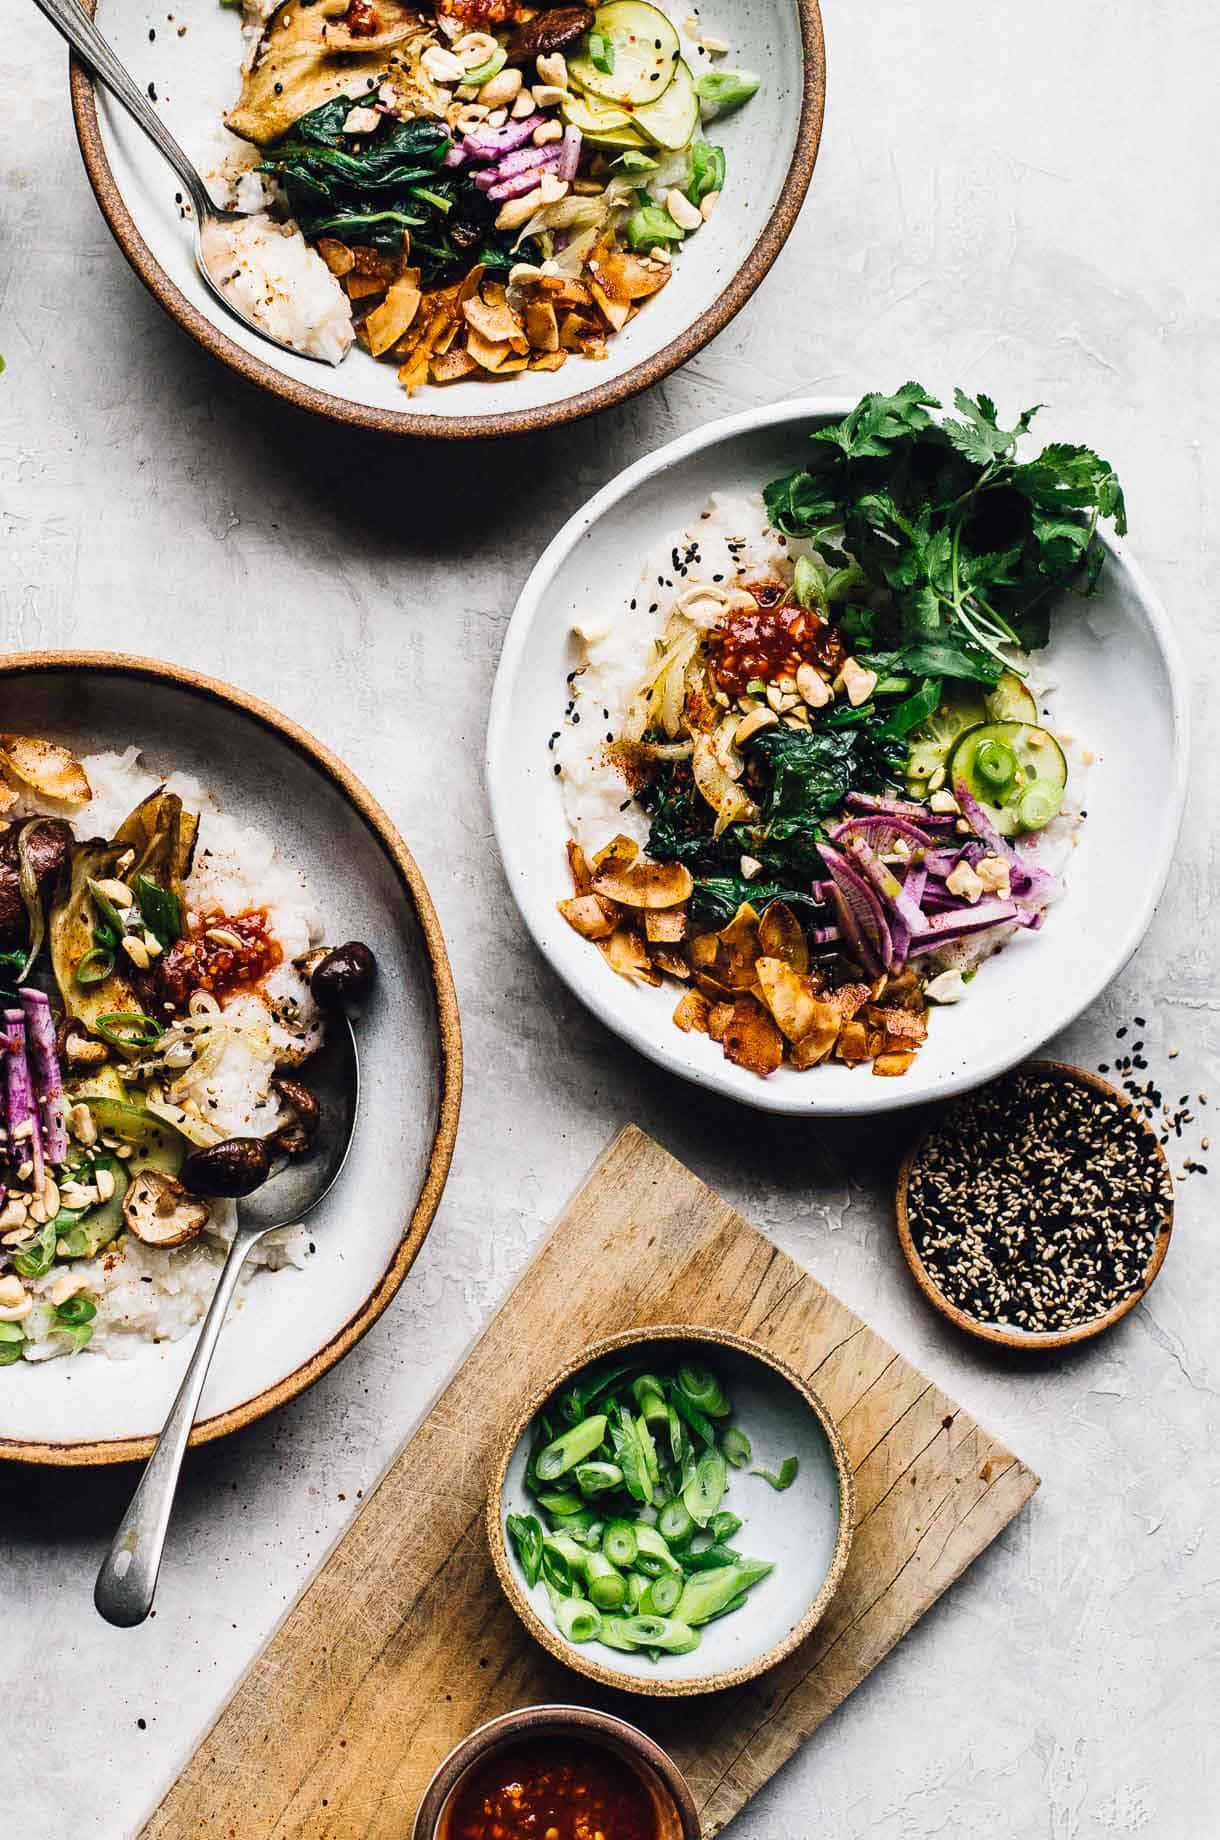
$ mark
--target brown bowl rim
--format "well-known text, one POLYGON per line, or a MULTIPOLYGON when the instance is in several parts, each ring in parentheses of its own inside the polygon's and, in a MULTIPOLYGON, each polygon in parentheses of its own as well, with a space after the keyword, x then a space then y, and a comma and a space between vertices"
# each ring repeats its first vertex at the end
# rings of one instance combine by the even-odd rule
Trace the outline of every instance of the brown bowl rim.
MULTIPOLYGON (((1099 1317, 1063 1330, 1030 1333, 981 1322, 953 1304, 933 1282, 916 1250, 911 1233, 907 1200, 910 1175, 917 1159, 939 1128, 935 1126, 922 1134, 901 1161, 896 1185, 895 1204, 898 1237, 908 1268, 923 1295, 943 1317, 977 1340, 1027 1353, 1058 1349, 1087 1341, 1113 1327, 1144 1298, 1163 1266, 1173 1229, 1174 1211, 1172 1201, 1159 1229, 1140 1287, 1099 1317)), ((1152 1128, 1127 1095, 1098 1075, 1065 1062, 1038 1059, 1026 1062, 998 1077, 1006 1080, 1029 1072, 1083 1085, 1121 1104, 1145 1131, 1164 1168, 1172 1195, 1172 1178, 1167 1158, 1152 1128)))
MULTIPOLYGON (((346 1355, 381 1315, 402 1284, 427 1235, 446 1182, 457 1133, 463 1077, 463 1054, 457 997, 444 939, 429 891, 414 858, 386 812, 340 758, 311 733, 263 701, 224 682, 182 666, 127 653, 65 650, 0 654, 0 683, 24 674, 70 672, 134 677, 172 685, 203 699, 237 709, 287 744, 340 791, 381 845, 417 918, 428 960, 436 1009, 441 1078, 434 1135, 424 1180, 394 1256, 362 1305, 325 1345, 290 1374, 245 1402, 195 1424, 189 1445, 201 1445, 240 1429, 302 1393, 346 1355)), ((0 1438, 0 1459, 56 1466, 98 1465, 146 1459, 157 1441, 151 1436, 55 1443, 0 1438)))
POLYGON ((675 1808, 683 1828, 683 1840, 699 1840, 701 1830, 698 1810, 690 1786, 674 1760, 655 1740, 628 1721, 597 1709, 558 1702, 513 1709, 476 1728, 456 1745, 439 1764, 417 1809, 410 1840, 435 1840, 446 1803, 466 1773, 486 1755, 499 1738, 528 1737, 541 1728, 571 1730, 593 1742, 604 1739, 641 1759, 659 1777, 675 1808))
POLYGON ((705 1325, 663 1324, 625 1330, 597 1341, 567 1362, 545 1385, 535 1390, 507 1437, 487 1496, 486 1529, 492 1559, 501 1587, 528 1630, 558 1661, 600 1684, 626 1692, 664 1698, 688 1697, 737 1687, 770 1670, 800 1646, 824 1616, 843 1578, 855 1530, 855 1487, 850 1462, 839 1428, 819 1394, 784 1360, 762 1344, 730 1331, 705 1325), (521 1437, 546 1400, 579 1371, 619 1349, 660 1341, 697 1342, 728 1347, 767 1366, 792 1386, 820 1422, 833 1454, 840 1490, 838 1533, 830 1566, 814 1601, 796 1625, 763 1656, 722 1673, 679 1680, 647 1679, 630 1675, 593 1661, 544 1623, 519 1584, 505 1542, 501 1509, 508 1468, 521 1437))
MULTIPOLYGON (((803 50, 801 102, 793 153, 774 211, 740 267, 708 310, 664 347, 613 380, 553 404, 483 416, 427 416, 341 400, 285 376, 238 345, 189 302, 164 271, 139 232, 118 187, 101 138, 93 80, 74 56, 70 62, 70 97, 76 132, 86 173, 106 222, 131 267, 157 301, 203 348, 249 382, 296 407, 339 423, 391 435, 430 439, 479 439, 534 432, 572 422, 624 401, 670 374, 702 349, 746 304, 777 258, 794 225, 809 186, 819 150, 825 107, 825 42, 819 0, 794 0, 803 50)), ((92 16, 97 0, 81 0, 92 16)))

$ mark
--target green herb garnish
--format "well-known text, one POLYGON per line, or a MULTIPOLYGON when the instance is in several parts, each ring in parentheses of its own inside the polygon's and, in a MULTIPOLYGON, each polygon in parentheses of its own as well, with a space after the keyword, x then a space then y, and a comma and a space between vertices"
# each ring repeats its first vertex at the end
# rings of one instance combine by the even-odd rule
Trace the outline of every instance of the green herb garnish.
POLYGON ((763 1468, 757 1468, 751 1472, 767 1481, 773 1489, 779 1492, 787 1490, 796 1479, 799 1472, 799 1459, 792 1455, 783 1461, 777 1473, 763 1468))

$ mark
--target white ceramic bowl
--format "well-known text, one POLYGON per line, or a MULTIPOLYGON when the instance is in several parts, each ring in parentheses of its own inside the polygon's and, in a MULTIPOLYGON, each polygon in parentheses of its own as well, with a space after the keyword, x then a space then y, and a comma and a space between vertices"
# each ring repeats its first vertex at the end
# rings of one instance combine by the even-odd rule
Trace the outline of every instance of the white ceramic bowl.
MULTIPOLYGON (((202 1442, 238 1428, 300 1392, 348 1351, 391 1300, 421 1246, 442 1192, 454 1141, 461 1084, 461 1052, 455 993, 439 926, 420 873, 387 817, 343 765, 302 730, 242 693, 179 668, 113 654, 60 653, 0 657, 0 695, 25 728, 85 753, 140 744, 150 767, 190 772, 212 791, 223 809, 270 833, 307 878, 332 940, 366 938, 378 959, 379 981, 360 1021, 361 1110, 347 1168, 309 1223, 315 1253, 305 1267, 252 1277, 221 1333, 192 1442, 202 1442)), ((174 1343, 136 1343, 126 1361, 88 1353, 39 1364, 18 1362, 0 1371, 0 1457, 59 1464, 108 1462, 148 1455, 178 1388, 198 1331, 174 1343)))
MULTIPOLYGON (((392 433, 462 437, 518 432, 572 419, 623 399, 673 370, 707 342, 749 298, 782 247, 803 201, 817 153, 824 103, 824 52, 818 0, 736 0, 725 21, 732 37, 732 64, 760 74, 761 86, 749 105, 717 124, 714 138, 725 146, 730 177, 716 212, 682 255, 674 280, 609 346, 602 363, 572 358, 558 373, 527 372, 499 385, 476 381, 426 387, 407 401, 392 364, 375 361, 356 348, 337 369, 275 349, 229 316, 202 284, 194 268, 191 232, 180 220, 175 175, 122 110, 74 67, 73 108, 86 169, 106 219, 133 267, 163 306, 206 348, 250 380, 311 411, 392 433)), ((154 84, 159 113, 205 176, 236 143, 220 124, 237 97, 243 48, 237 12, 211 1, 189 13, 184 37, 149 0, 99 0, 96 20, 141 87, 154 84)))
POLYGON ((1164 609, 1144 574, 1113 544, 1097 598, 1065 604, 1055 621, 1051 646, 1038 656, 1056 683, 1055 703, 1096 758, 1087 781, 1087 818, 1066 871, 1067 892, 1040 932, 1018 938, 984 966, 963 1002, 935 1013, 927 1042, 904 1078, 882 1079, 835 1062, 803 1073, 785 1066, 764 1081, 729 1062, 711 1039, 673 1027, 674 985, 653 989, 623 980, 560 917, 555 903, 571 891, 563 853, 567 828, 547 740, 563 719, 566 675, 580 659, 570 631, 575 616, 593 609, 619 610, 634 591, 642 556, 697 514, 712 490, 751 491, 801 463, 805 431, 812 423, 842 415, 853 402, 810 398, 747 411, 691 432, 623 472, 568 521, 539 559, 516 605, 493 691, 487 745, 487 780, 495 829, 510 888, 540 950, 579 997, 611 1028, 657 1063, 694 1082, 762 1109, 791 1114, 865 1114, 936 1099, 987 1080, 1032 1053, 1087 1008, 1121 969, 1146 932, 1169 871, 1185 795, 1187 701, 1177 644, 1164 609))
POLYGON ((566 1366, 543 1396, 529 1404, 514 1432, 489 1496, 488 1536, 498 1575, 512 1603, 535 1638, 568 1665, 600 1683, 654 1696, 675 1697, 738 1686, 774 1665, 805 1640, 828 1609, 846 1568, 854 1529, 854 1484, 845 1448, 825 1405, 803 1380, 763 1346, 722 1331, 662 1325, 609 1337, 566 1366), (752 1588, 743 1611, 704 1626, 699 1646, 686 1655, 664 1655, 657 1661, 597 1644, 571 1644, 556 1628, 544 1584, 529 1588, 503 1533, 506 1516, 539 1513, 524 1484, 535 1416, 552 1397, 588 1368, 636 1354, 657 1370, 671 1371, 680 1360, 691 1360, 714 1368, 733 1407, 733 1420, 752 1440, 751 1466, 730 1470, 724 1506, 744 1522, 729 1544, 744 1554, 774 1563, 774 1571, 752 1588), (797 1478, 781 1492, 752 1470, 761 1466, 775 1473, 791 1455, 798 1459, 797 1478))

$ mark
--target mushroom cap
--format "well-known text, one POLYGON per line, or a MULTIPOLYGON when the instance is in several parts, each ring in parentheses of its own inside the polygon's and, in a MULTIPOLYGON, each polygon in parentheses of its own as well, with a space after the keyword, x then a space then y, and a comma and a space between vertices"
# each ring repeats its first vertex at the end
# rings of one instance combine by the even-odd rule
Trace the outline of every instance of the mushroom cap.
POLYGON ((206 1202, 188 1193, 176 1179, 150 1166, 139 1171, 133 1177, 124 1196, 122 1211, 125 1223, 134 1236, 146 1244, 164 1248, 178 1247, 197 1237, 211 1216, 206 1202))

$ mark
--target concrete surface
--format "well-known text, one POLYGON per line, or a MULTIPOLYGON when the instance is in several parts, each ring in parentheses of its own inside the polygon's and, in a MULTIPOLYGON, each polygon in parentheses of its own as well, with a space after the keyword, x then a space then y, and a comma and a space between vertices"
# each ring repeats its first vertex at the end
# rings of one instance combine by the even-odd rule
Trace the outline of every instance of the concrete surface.
POLYGON ((523 1264, 533 1243, 617 1124, 639 1119, 1009 1442, 1045 1479, 1037 1500, 734 1826, 735 1840, 1207 1839, 1218 1831, 1220 1278, 1213 1177, 1182 1185, 1174 1250, 1150 1303, 1099 1347, 1029 1369, 964 1346, 920 1305, 899 1264, 881 1175, 910 1125, 887 1128, 884 1145, 737 1112, 670 1081, 601 1032, 536 960, 499 882, 479 772, 486 701, 505 622, 532 558, 563 517, 629 460, 678 431, 760 399, 924 381, 987 388, 1007 409, 1046 399, 1045 432, 1093 441, 1123 472, 1134 540, 1177 617, 1198 683, 1198 772, 1177 869, 1147 943, 1117 985, 1054 1050, 1089 1066, 1113 1059, 1115 1029, 1141 1013, 1149 1063, 1170 1094, 1220 1091, 1215 970, 1217 594, 1220 243, 1214 185, 1220 14, 1208 0, 1150 9, 1134 0, 1031 0, 1006 8, 958 0, 826 0, 831 104, 813 194, 789 247, 747 312, 678 378, 589 426, 493 451, 400 449, 304 423, 228 378, 167 322, 129 273, 94 207, 73 144, 59 43, 21 0, 6 0, 0 55, 0 503, 5 646, 127 646, 215 671, 274 701, 334 746, 383 798, 417 853, 446 926, 464 1010, 469 1069, 461 1141, 449 1189, 425 1252, 394 1306, 348 1361, 293 1407, 190 1463, 153 1622, 132 1633, 110 1631, 91 1612, 91 1580, 131 1476, 7 1472, 0 1476, 0 1615, 6 1828, 31 1840, 112 1840, 133 1832, 523 1264))

